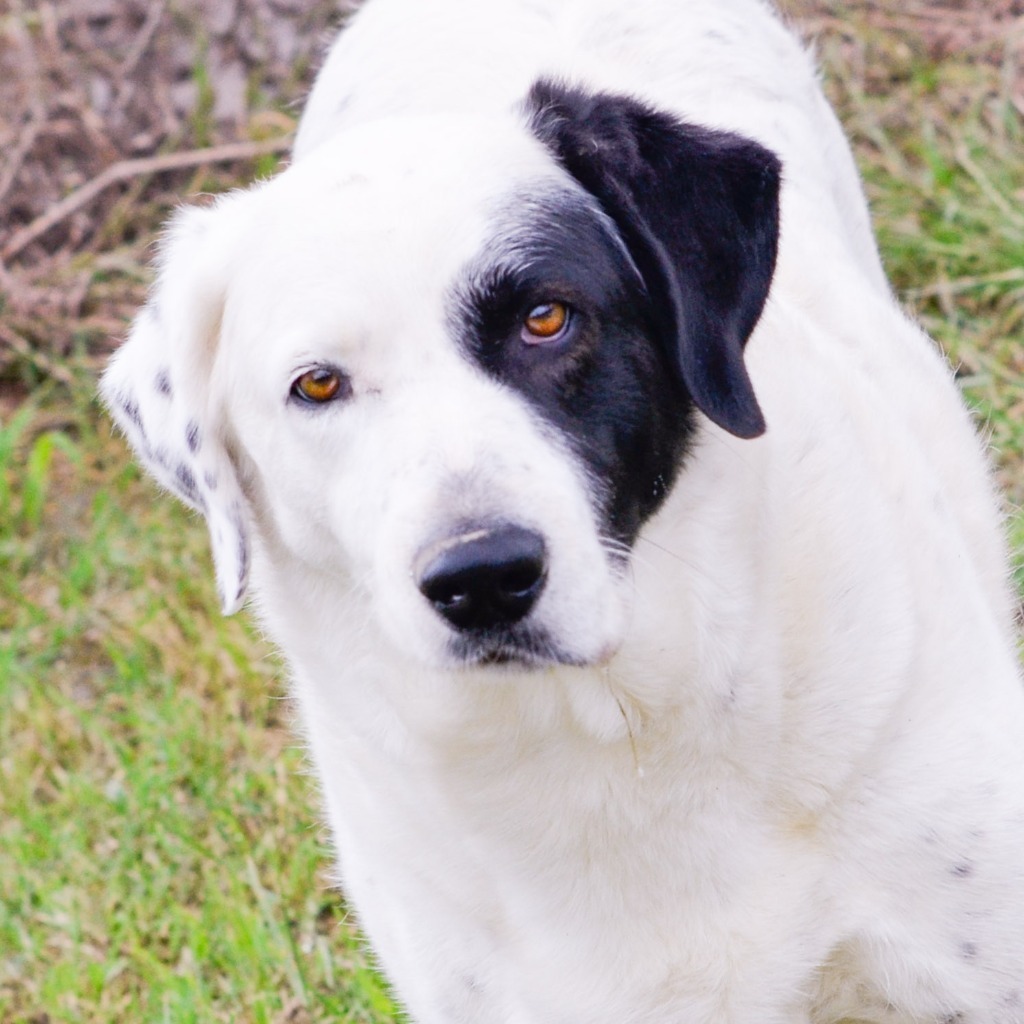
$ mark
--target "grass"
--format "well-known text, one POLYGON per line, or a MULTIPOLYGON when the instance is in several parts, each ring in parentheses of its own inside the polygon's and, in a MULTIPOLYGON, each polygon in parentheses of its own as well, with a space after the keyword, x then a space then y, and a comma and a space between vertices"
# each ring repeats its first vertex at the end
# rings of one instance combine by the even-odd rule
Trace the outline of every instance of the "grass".
POLYGON ((983 61, 971 52, 938 62, 902 38, 872 29, 868 5, 849 10, 840 31, 821 40, 818 47, 828 70, 827 88, 853 143, 860 164, 886 266, 898 294, 945 351, 991 445, 999 483, 1007 498, 1007 528, 1019 590, 1024 589, 1024 313, 1024 123, 1012 85, 1020 59, 1020 38, 1007 38, 1003 54, 983 61))
MULTIPOLYGON (((396 1012, 364 954, 341 897, 328 886, 329 854, 318 826, 317 796, 291 732, 280 666, 242 617, 226 620, 218 615, 202 524, 142 480, 92 402, 93 381, 83 362, 70 361, 71 384, 59 384, 26 365, 32 395, 0 423, 0 1023, 118 1021, 389 1022, 396 1012)), ((1024 503, 1024 201, 1022 123, 1005 90, 1006 69, 965 55, 938 63, 873 28, 855 8, 821 44, 830 92, 857 146, 889 271, 901 294, 949 353, 997 453, 999 479, 1014 503, 1024 503)), ((1014 544, 1024 547, 1024 516, 1009 518, 1014 544)))
POLYGON ((76 401, 46 388, 0 429, 0 635, 0 1007, 0 1021, 378 1021, 391 1019, 394 1010, 378 978, 370 971, 341 899, 325 883, 326 848, 317 827, 316 797, 288 726, 278 667, 242 620, 220 618, 211 586, 200 524, 170 502, 156 502, 90 403, 84 381, 76 401))
MULTIPOLYGON (((887 68, 887 78, 871 82, 834 60, 833 95, 857 146, 875 216, 879 239, 893 283, 960 370, 962 383, 1002 456, 1003 482, 1016 503, 1024 501, 1019 462, 1024 414, 1024 184, 1020 171, 1024 142, 1024 123, 1006 84, 1006 69, 997 65, 948 60, 940 67, 913 52, 899 63, 885 57, 884 37, 866 32, 859 36, 863 50, 854 66, 887 68)), ((1011 63, 1017 56, 1008 43, 1004 60, 1011 63)))

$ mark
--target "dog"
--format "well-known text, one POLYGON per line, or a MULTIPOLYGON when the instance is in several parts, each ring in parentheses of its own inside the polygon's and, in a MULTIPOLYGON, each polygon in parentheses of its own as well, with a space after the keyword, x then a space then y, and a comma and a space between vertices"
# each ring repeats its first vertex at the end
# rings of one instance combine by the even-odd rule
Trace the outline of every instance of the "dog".
POLYGON ((141 460, 159 482, 206 517, 225 614, 246 600, 287 658, 300 720, 321 783, 343 886, 399 999, 420 1024, 822 1024, 847 1019, 885 1024, 1024 1023, 1024 707, 1000 512, 984 454, 948 369, 930 341, 900 310, 885 279, 852 155, 801 42, 758 0, 370 0, 330 50, 300 122, 292 165, 274 179, 178 214, 167 231, 152 294, 102 379, 103 398, 141 460))

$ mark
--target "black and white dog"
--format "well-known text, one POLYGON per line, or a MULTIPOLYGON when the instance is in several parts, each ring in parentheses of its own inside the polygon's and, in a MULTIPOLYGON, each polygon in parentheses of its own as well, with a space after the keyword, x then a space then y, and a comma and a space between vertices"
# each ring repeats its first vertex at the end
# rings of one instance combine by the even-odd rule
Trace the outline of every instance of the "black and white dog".
POLYGON ((153 294, 103 381, 105 399, 146 466, 208 520, 225 612, 241 606, 249 575, 256 613, 290 660, 296 699, 324 792, 345 889, 411 1017, 424 1024, 788 1024, 831 1021, 1024 1023, 1024 715, 999 519, 983 456, 946 366, 889 294, 850 153, 801 47, 760 0, 380 0, 362 9, 329 56, 301 122, 293 166, 273 181, 177 216, 167 237, 153 294))

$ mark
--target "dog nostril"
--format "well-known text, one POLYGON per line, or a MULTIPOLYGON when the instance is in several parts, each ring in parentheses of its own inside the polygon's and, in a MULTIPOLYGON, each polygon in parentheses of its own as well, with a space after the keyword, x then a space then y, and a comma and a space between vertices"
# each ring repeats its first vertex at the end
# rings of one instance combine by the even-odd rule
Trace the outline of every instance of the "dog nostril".
POLYGON ((431 581, 424 586, 430 600, 437 604, 448 606, 454 606, 464 602, 469 598, 465 590, 457 589, 446 581, 437 582, 431 581))
POLYGON ((421 560, 427 562, 418 579, 420 591, 447 621, 461 631, 484 631, 512 625, 526 617, 537 602, 546 581, 546 551, 543 538, 535 532, 513 525, 469 532, 432 547, 421 560))
MULTIPOLYGON (((499 585, 501 592, 513 598, 526 597, 531 593, 538 583, 538 567, 532 560, 517 564, 502 575, 499 585)), ((543 564, 539 568, 543 574, 543 564)))

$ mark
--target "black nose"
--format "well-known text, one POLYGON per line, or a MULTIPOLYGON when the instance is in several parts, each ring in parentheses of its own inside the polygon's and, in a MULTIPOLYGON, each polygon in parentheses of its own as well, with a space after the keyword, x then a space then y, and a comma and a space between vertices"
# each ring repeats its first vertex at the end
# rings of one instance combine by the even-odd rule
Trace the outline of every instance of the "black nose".
POLYGON ((543 538, 535 532, 514 525, 471 531, 431 546, 420 558, 425 565, 418 577, 419 589, 441 615, 462 632, 484 631, 517 623, 529 613, 543 590, 546 578, 546 551, 543 538))

